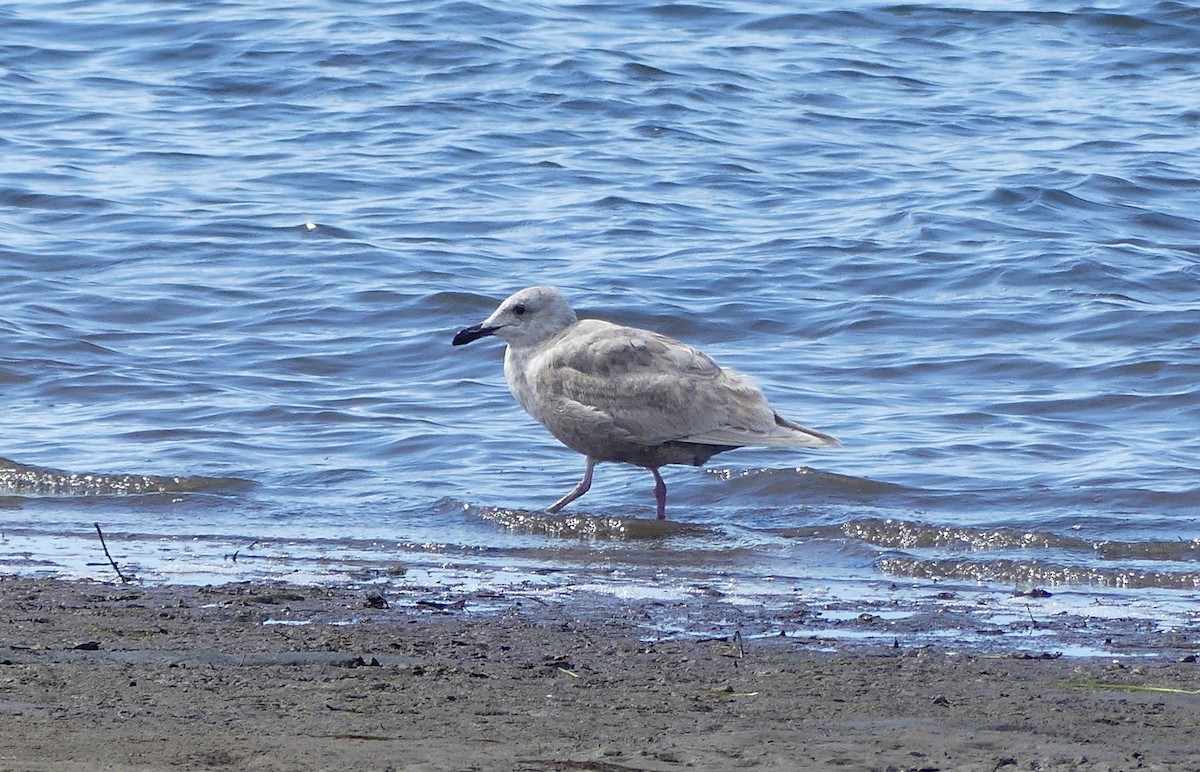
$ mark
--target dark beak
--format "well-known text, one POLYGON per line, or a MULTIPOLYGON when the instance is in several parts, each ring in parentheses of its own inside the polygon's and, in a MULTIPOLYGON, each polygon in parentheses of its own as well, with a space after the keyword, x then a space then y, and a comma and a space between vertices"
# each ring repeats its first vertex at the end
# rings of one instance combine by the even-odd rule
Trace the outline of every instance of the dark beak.
POLYGON ((452 345, 457 346, 467 344, 480 338, 494 334, 499 327, 477 324, 458 331, 455 335, 452 341, 452 345))

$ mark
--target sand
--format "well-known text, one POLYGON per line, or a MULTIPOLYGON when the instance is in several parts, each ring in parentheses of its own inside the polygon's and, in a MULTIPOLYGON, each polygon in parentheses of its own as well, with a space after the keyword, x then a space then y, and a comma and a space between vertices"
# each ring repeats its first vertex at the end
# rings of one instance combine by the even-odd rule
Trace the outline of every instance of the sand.
MULTIPOLYGON (((594 770, 600 772, 647 770, 1200 770, 1200 664, 1173 644, 1156 653, 1153 640, 1143 641, 1144 655, 1120 658, 1070 658, 955 647, 866 646, 781 636, 668 637, 655 622, 682 609, 584 596, 555 601, 481 593, 451 601, 375 596, 369 587, 320 588, 267 584, 157 587, 8 577, 0 582, 0 770, 594 770)), ((715 600, 681 610, 693 619, 730 613, 715 600)))

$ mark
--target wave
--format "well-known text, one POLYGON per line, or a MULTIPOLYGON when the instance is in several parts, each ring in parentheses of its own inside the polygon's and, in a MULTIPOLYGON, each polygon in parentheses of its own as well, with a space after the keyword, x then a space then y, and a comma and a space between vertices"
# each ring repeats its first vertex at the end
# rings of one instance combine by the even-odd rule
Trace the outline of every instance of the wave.
POLYGON ((699 530, 695 527, 669 520, 652 520, 639 518, 595 517, 572 515, 554 515, 543 512, 488 507, 480 509, 477 514, 482 518, 517 533, 559 538, 569 538, 603 540, 640 539, 654 539, 699 530))
POLYGON ((19 496, 83 496, 215 492, 249 487, 253 484, 245 479, 229 477, 177 476, 144 475, 140 474, 73 472, 24 464, 0 457, 0 495, 19 496))
POLYGON ((876 564, 882 571, 895 576, 934 580, 943 579, 971 580, 985 582, 1006 582, 1026 586, 1090 585, 1126 589, 1159 589, 1192 590, 1200 588, 1200 571, 1166 571, 1129 567, 1078 566, 1047 561, 1010 559, 984 560, 942 559, 923 559, 905 556, 881 558, 876 564))
POLYGON ((1037 550, 1054 550, 1070 553, 1079 553, 1102 560, 1142 560, 1188 562, 1200 562, 1200 539, 1159 541, 1122 541, 1106 539, 1090 539, 1053 533, 1006 528, 983 528, 963 526, 940 526, 901 520, 867 518, 846 523, 840 527, 844 535, 879 547, 902 550, 923 549, 953 549, 962 551, 1037 550))
POLYGON ((729 488, 736 493, 745 493, 753 495, 780 494, 795 495, 801 491, 806 495, 834 495, 854 497, 870 497, 909 492, 913 490, 901 485, 851 475, 836 473, 805 466, 780 468, 757 468, 739 469, 715 466, 704 470, 707 475, 729 484, 729 488))

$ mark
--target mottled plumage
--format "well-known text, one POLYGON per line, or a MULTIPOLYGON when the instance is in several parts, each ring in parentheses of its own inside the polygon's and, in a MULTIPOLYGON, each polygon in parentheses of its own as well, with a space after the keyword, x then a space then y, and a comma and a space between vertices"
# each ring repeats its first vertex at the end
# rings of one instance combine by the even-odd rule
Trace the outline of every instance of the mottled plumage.
POLYGON ((588 457, 586 474, 578 486, 548 509, 555 513, 588 490, 595 463, 608 461, 629 463, 649 469, 655 477, 658 518, 665 518, 665 487, 657 468, 667 464, 701 465, 714 454, 744 446, 826 447, 838 444, 834 438, 783 419, 769 406, 761 392, 745 375, 719 366, 702 352, 665 335, 597 320, 579 320, 559 290, 552 287, 531 287, 510 296, 482 323, 463 329, 453 339, 456 346, 493 334, 508 342, 504 367, 509 388, 521 406, 566 446, 588 457))

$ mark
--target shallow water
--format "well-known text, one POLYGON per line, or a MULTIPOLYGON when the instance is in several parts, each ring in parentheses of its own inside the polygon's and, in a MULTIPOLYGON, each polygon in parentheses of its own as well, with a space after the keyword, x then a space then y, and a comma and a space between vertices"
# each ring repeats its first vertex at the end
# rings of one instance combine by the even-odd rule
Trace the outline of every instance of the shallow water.
POLYGON ((6 429, 0 451, 0 570, 112 578, 92 524, 100 523, 117 560, 143 580, 214 581, 251 577, 533 587, 584 584, 622 593, 719 590, 724 597, 927 595, 930 585, 982 590, 1066 585, 1081 598, 1130 599, 1156 589, 1186 607, 1200 584, 1200 130, 1200 11, 1181 3, 843 4, 792 12, 773 4, 425 2, 402 5, 314 2, 275 6, 227 2, 166 10, 153 3, 16 2, 1 9, 0 104, 2 115, 0 373, 6 429), (756 377, 782 415, 840 437, 843 448, 819 452, 744 450, 718 456, 706 470, 667 469, 670 524, 653 524, 652 480, 642 469, 600 466, 592 492, 555 519, 538 512, 576 483, 584 465, 517 409, 504 387, 496 342, 452 350, 448 339, 515 289, 538 282, 560 284, 583 314, 665 331, 756 377))

